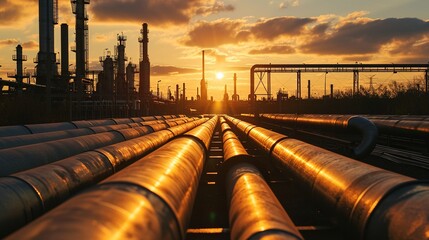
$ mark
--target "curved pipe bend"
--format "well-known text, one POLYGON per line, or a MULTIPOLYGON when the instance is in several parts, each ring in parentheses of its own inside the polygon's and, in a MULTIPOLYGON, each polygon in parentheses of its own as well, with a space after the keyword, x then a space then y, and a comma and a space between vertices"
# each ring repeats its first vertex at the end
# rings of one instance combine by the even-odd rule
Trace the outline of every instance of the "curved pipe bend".
POLYGON ((354 116, 348 119, 347 128, 350 129, 356 130, 360 132, 362 136, 362 140, 357 146, 353 148, 353 153, 357 158, 363 157, 368 155, 372 152, 375 147, 377 141, 378 135, 378 129, 373 122, 365 118, 358 116, 354 116))

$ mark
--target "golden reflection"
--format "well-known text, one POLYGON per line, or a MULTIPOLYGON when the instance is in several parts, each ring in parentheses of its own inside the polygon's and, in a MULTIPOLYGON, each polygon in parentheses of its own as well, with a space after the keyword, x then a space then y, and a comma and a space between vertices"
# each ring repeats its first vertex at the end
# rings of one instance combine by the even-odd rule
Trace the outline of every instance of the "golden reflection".
POLYGON ((126 234, 127 231, 132 228, 131 226, 135 224, 135 218, 139 215, 140 215, 142 210, 145 206, 146 205, 146 201, 145 200, 141 200, 132 212, 126 212, 130 214, 128 215, 126 220, 124 220, 122 226, 118 229, 112 237, 112 239, 123 239, 126 234))

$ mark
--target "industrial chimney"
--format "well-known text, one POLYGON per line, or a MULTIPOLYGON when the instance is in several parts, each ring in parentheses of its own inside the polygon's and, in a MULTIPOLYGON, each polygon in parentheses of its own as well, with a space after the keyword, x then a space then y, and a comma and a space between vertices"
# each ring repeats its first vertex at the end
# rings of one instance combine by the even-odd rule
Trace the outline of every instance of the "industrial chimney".
POLYGON ((202 79, 200 83, 201 93, 201 101, 207 101, 207 83, 205 79, 205 52, 203 49, 202 54, 202 79))
POLYGON ((151 98, 150 93, 150 63, 148 53, 148 41, 149 43, 148 34, 148 24, 144 23, 141 30, 142 35, 139 39, 140 45, 140 63, 139 68, 140 66, 139 83, 139 96, 141 103, 141 108, 144 114, 148 115, 149 109, 149 102, 151 98))
POLYGON ((234 73, 234 93, 232 97, 232 100, 235 101, 239 101, 239 95, 237 93, 237 75, 238 74, 234 73))

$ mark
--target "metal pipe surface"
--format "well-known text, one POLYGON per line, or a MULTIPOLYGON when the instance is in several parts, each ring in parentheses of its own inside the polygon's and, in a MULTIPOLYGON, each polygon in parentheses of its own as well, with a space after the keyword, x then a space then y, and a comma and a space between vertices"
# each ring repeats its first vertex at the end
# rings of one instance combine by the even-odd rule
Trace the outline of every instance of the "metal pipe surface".
POLYGON ((134 139, 101 148, 74 156, 54 163, 31 169, 27 171, 14 174, 12 176, 0 178, 0 186, 3 190, 0 202, 0 212, 5 213, 0 216, 0 225, 5 227, 0 229, 0 237, 5 235, 29 222, 57 205, 84 188, 92 185, 120 170, 162 145, 174 137, 179 135, 205 122, 206 119, 199 120, 150 134, 134 139), (19 191, 14 191, 14 189, 22 189, 19 191))
MULTIPOLYGON (((248 134, 249 138, 270 154, 279 168, 292 172, 304 183, 311 188, 315 198, 319 198, 325 202, 327 207, 339 217, 339 222, 343 223, 351 237, 361 239, 370 236, 377 229, 384 232, 378 233, 384 236, 400 236, 404 239, 425 239, 429 222, 429 213, 427 205, 415 205, 411 207, 404 207, 399 210, 395 207, 409 201, 415 203, 423 201, 429 201, 427 185, 408 177, 385 170, 351 159, 285 136, 281 139, 280 134, 259 127, 255 127, 248 134), (402 222, 412 222, 413 224, 404 225, 400 228, 390 227, 398 222, 390 212, 400 212, 402 216, 407 216, 402 222), (410 191, 414 188, 421 188, 414 194, 398 194, 402 191, 410 191), (384 221, 371 221, 377 216, 382 216, 384 221), (417 212, 422 215, 417 218, 414 216, 417 212), (391 198, 395 200, 388 203, 391 198)), ((228 122, 234 119, 227 117, 228 122)))
POLYGON ((378 130, 373 122, 361 116, 341 115, 328 115, 306 114, 302 115, 286 114, 261 114, 261 117, 292 125, 294 127, 303 125, 323 128, 328 127, 335 129, 345 130, 359 133, 361 137, 361 141, 357 146, 353 147, 353 154, 357 157, 363 157, 369 155, 375 147, 378 135, 378 130))
POLYGON ((208 140, 199 137, 211 137, 218 118, 212 119, 181 137, 175 139, 123 170, 97 185, 93 188, 73 198, 11 235, 7 239, 37 238, 42 239, 95 239, 118 238, 153 239, 184 239, 187 226, 189 222, 196 193, 206 157, 206 147, 202 144, 208 140), (204 134, 198 134, 206 131, 205 129, 212 129, 212 133, 208 136, 204 134))
MULTIPOLYGON (((229 129, 223 133, 223 139, 224 161, 221 167, 221 174, 225 179, 227 194, 229 201, 229 221, 231 228, 231 239, 259 239, 263 238, 272 239, 303 239, 303 238, 283 208, 255 165, 254 160, 246 151, 236 135, 229 129)), ((227 123, 223 122, 221 117, 222 125, 227 123)))

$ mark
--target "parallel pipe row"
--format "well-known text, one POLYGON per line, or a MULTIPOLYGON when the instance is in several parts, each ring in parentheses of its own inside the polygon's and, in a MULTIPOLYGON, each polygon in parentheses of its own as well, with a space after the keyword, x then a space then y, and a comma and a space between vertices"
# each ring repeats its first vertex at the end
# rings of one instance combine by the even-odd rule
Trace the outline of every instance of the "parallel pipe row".
POLYGON ((247 152, 237 137, 223 118, 220 119, 223 138, 224 161, 221 167, 221 176, 225 178, 225 182, 229 201, 229 220, 231 232, 231 239, 303 239, 303 238, 263 178, 258 168, 254 165, 255 161, 247 152))
POLYGON ((173 126, 184 123, 189 120, 181 119, 176 121, 168 121, 164 123, 160 123, 153 125, 143 125, 139 127, 114 130, 95 134, 44 142, 0 150, 0 176, 6 176, 10 174, 29 169, 53 162, 81 153, 138 137, 173 126))
POLYGON ((126 166, 139 159, 151 151, 161 146, 174 137, 181 135, 189 130, 198 126, 207 121, 207 119, 202 119, 184 124, 149 134, 144 136, 73 156, 54 163, 35 168, 6 177, 0 178, 0 191, 2 194, 0 201, 0 222, 0 237, 5 235, 31 221, 45 212, 51 209, 77 192, 117 172, 126 166))
POLYGON ((162 124, 167 124, 170 126, 175 123, 179 124, 185 122, 192 120, 194 120, 190 118, 174 118, 176 119, 143 121, 137 122, 118 124, 98 126, 81 127, 81 128, 67 130, 53 131, 40 133, 21 135, 4 137, 0 137, 0 149, 15 147, 32 144, 40 143, 50 141, 58 140, 68 138, 105 132, 109 131, 129 128, 133 128, 151 125, 162 124))
POLYGON ((177 118, 177 117, 181 118, 186 117, 183 115, 168 115, 164 116, 149 116, 145 117, 123 118, 118 118, 98 120, 88 120, 65 122, 52 123, 38 124, 18 125, 12 126, 6 126, 0 127, 0 137, 16 136, 21 135, 42 133, 47 132, 60 131, 98 126, 113 125, 125 124, 132 123, 137 123, 146 121, 163 120, 177 118))
POLYGON ((419 120, 397 119, 375 119, 369 118, 379 129, 381 133, 392 135, 397 135, 401 136, 414 137, 422 139, 429 139, 429 121, 425 120, 419 120))
POLYGON ((208 146, 218 119, 215 117, 200 126, 173 140, 92 188, 77 196, 72 198, 8 237, 7 239, 26 239, 30 238, 45 239, 119 239, 123 238, 146 239, 184 239, 191 213, 204 163, 207 157, 208 146))
POLYGON ((311 189, 315 199, 319 199, 326 203, 326 208, 337 215, 340 223, 344 223, 346 231, 351 238, 364 239, 426 239, 429 228, 429 188, 428 184, 405 176, 384 170, 331 152, 248 123, 239 120, 231 117, 227 117, 228 122, 232 124, 242 133, 267 152, 274 161, 278 168, 292 173, 311 189))
POLYGON ((371 153, 375 147, 378 135, 378 130, 374 123, 366 118, 360 116, 342 115, 323 115, 307 114, 303 115, 289 114, 261 114, 262 118, 273 120, 283 123, 289 124, 293 126, 308 126, 324 128, 328 127, 328 128, 358 132, 361 136, 361 140, 359 144, 353 148, 353 154, 357 157, 363 157, 371 153))

